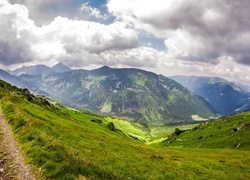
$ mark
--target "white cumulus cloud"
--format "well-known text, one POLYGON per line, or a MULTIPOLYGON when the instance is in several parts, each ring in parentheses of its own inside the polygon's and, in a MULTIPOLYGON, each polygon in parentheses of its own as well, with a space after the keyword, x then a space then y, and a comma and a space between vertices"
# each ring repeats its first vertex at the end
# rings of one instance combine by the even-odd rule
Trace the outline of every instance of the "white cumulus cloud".
POLYGON ((179 74, 219 76, 249 82, 249 75, 250 55, 249 51, 250 43, 250 0, 244 0, 239 1, 231 0, 148 0, 108 0, 106 6, 110 14, 89 5, 86 1, 68 0, 63 1, 57 0, 0 0, 0 64, 5 66, 30 62, 34 64, 40 63, 53 64, 60 61, 75 67, 84 67, 92 65, 109 65, 115 67, 138 67, 155 71, 166 75, 179 74), (104 22, 109 24, 102 24, 98 22, 104 22))
POLYGON ((89 7, 89 1, 85 3, 81 5, 80 10, 82 13, 85 13, 89 15, 90 16, 94 17, 98 19, 103 19, 105 20, 109 18, 111 16, 106 13, 102 14, 99 9, 91 7, 90 5, 89 7))
POLYGON ((0 17, 5 20, 1 21, 0 38, 0 44, 1 48, 0 55, 0 62, 5 65, 9 65, 17 63, 21 63, 31 61, 44 62, 49 60, 54 61, 64 60, 70 58, 75 59, 76 57, 80 61, 88 61, 83 63, 84 64, 92 63, 93 61, 92 57, 99 57, 101 53, 106 51, 113 52, 136 48, 138 45, 138 40, 136 32, 128 27, 125 23, 115 22, 109 25, 105 25, 99 23, 81 20, 71 20, 65 17, 56 17, 50 24, 39 27, 34 24, 34 21, 30 20, 28 10, 25 6, 16 4, 15 5, 9 4, 7 1, 0 6, 0 17), (86 56, 90 58, 86 60, 86 56))
POLYGON ((175 55, 177 59, 181 59, 193 61, 202 61, 210 63, 219 63, 219 58, 225 56, 231 56, 236 62, 241 63, 250 64, 250 55, 246 49, 246 47, 250 47, 249 34, 250 30, 250 15, 249 11, 250 5, 250 1, 246 0, 239 1, 229 0, 214 1, 208 0, 132 0, 110 0, 107 5, 110 13, 117 17, 119 20, 132 23, 136 28, 145 30, 153 34, 158 37, 163 37, 165 40, 165 44, 169 54, 175 55), (241 36, 246 36, 246 38, 241 38, 241 36))

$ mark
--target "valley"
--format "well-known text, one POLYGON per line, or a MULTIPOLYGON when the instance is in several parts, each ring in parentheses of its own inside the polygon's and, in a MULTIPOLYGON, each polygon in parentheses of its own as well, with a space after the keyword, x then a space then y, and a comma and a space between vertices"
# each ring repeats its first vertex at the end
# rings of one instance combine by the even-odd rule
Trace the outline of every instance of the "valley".
MULTIPOLYGON (((106 116, 102 116, 86 111, 81 111, 68 108, 42 97, 34 96, 28 91, 19 89, 1 81, 0 90, 0 102, 1 108, 5 116, 13 131, 16 140, 21 150, 26 162, 30 165, 32 170, 36 175, 38 179, 181 179, 179 178, 192 179, 200 178, 207 179, 250 179, 250 173, 249 168, 250 162, 250 156, 249 146, 244 146, 250 143, 248 138, 245 138, 241 146, 237 147, 233 144, 224 147, 207 145, 202 148, 194 145, 189 140, 190 147, 184 144, 167 143, 170 139, 169 134, 166 129, 159 127, 151 128, 150 132, 145 126, 116 118, 106 116), (146 142, 149 138, 151 142, 154 140, 153 144, 146 142)), ((219 135, 217 139, 229 144, 232 136, 228 134, 228 130, 231 130, 231 125, 216 120, 208 123, 219 123, 222 129, 218 129, 217 124, 209 133, 210 125, 206 130, 206 125, 202 125, 204 133, 196 136, 206 136, 208 134, 222 133, 223 137, 221 140, 219 135), (220 130, 226 129, 226 134, 220 130)), ((230 122, 234 124, 233 119, 240 119, 241 123, 249 123, 249 114, 242 115, 230 118, 230 122)), ((239 131, 234 134, 237 139, 240 136, 249 137, 250 129, 248 126, 244 131, 239 131)), ((182 143, 188 136, 188 130, 175 139, 182 139, 182 143)), ((195 143, 196 135, 193 140, 195 143)))

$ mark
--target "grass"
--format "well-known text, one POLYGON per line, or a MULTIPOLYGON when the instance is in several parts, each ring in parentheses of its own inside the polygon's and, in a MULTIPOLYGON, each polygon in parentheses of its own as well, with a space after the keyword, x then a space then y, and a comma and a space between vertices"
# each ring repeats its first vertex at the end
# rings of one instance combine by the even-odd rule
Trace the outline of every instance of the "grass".
POLYGON ((116 129, 120 130, 127 135, 136 139, 138 139, 145 142, 151 137, 148 131, 141 125, 137 123, 132 123, 126 120, 119 119, 117 118, 105 117, 104 119, 106 123, 113 122, 116 128, 116 129))
MULTIPOLYGON (((137 138, 131 137, 135 135, 142 137, 147 134, 145 129, 139 125, 130 123, 113 118, 103 117, 89 113, 73 110, 59 106, 48 104, 41 98, 36 97, 32 99, 21 91, 2 82, 1 81, 0 93, 1 97, 0 104, 8 122, 11 126, 17 141, 20 146, 26 160, 37 174, 39 179, 198 179, 250 179, 250 151, 246 150, 220 149, 190 148, 151 146, 147 145, 137 138), (113 122, 117 130, 112 132, 107 126, 109 122, 113 122)), ((164 135, 159 131, 166 132, 163 129, 157 130, 152 131, 155 137, 159 134, 164 135)))
POLYGON ((250 150, 250 113, 245 113, 232 116, 224 117, 220 119, 216 120, 212 120, 208 123, 202 124, 196 126, 192 129, 185 131, 179 135, 170 136, 163 144, 166 145, 175 146, 190 147, 194 148, 198 147, 207 148, 226 148, 235 149, 250 150))
POLYGON ((107 113, 111 112, 112 104, 113 103, 109 103, 105 102, 101 110, 99 110, 103 113, 107 113))
POLYGON ((177 127, 184 130, 190 129, 194 127, 195 126, 197 125, 194 124, 185 124, 187 125, 171 126, 162 126, 150 127, 152 137, 158 138, 161 137, 167 137, 165 136, 172 134, 170 133, 174 132, 175 128, 177 127))

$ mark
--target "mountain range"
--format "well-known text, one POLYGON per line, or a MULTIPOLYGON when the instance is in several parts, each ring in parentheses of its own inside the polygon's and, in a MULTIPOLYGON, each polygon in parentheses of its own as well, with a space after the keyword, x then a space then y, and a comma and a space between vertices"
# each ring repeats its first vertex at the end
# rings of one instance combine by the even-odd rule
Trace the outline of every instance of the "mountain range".
POLYGON ((60 62, 51 67, 49 67, 45 65, 41 65, 27 66, 23 66, 14 70, 13 71, 9 70, 7 72, 13 75, 18 76, 25 74, 28 75, 36 75, 45 74, 53 72, 61 73, 70 71, 73 69, 71 69, 67 66, 60 62))
POLYGON ((46 96, 63 104, 71 107, 90 110, 101 114, 122 117, 145 124, 179 124, 189 122, 190 124, 194 120, 199 120, 217 116, 218 114, 222 115, 226 115, 248 110, 250 106, 249 99, 250 95, 236 84, 226 81, 225 79, 214 77, 177 76, 167 77, 138 69, 116 69, 105 66, 101 68, 93 70, 72 70, 61 62, 50 68, 44 65, 28 66, 11 71, 12 75, 4 71, 0 71, 0 78, 16 86, 23 88, 27 88, 33 93, 46 96))
POLYGON ((192 117, 197 116, 207 118, 216 116, 214 110, 210 104, 202 98, 193 93, 178 83, 166 77, 157 75, 153 73, 137 69, 115 69, 104 66, 104 67, 90 71, 86 70, 78 70, 62 73, 51 73, 38 76, 22 76, 23 79, 33 84, 41 90, 45 92, 49 93, 49 97, 63 104, 76 108, 87 109, 99 113, 122 117, 143 123, 159 124, 170 123, 181 123, 193 121, 192 117))
POLYGON ((5 71, 0 69, 0 79, 10 83, 11 84, 20 88, 27 88, 31 91, 36 94, 41 94, 41 93, 45 95, 47 94, 48 95, 47 93, 41 91, 34 85, 32 84, 34 83, 30 83, 24 80, 19 77, 12 75, 5 71))
POLYGON ((217 111, 219 114, 223 115, 227 115, 232 114, 243 111, 247 111, 249 106, 246 105, 250 103, 250 94, 238 85, 234 83, 218 77, 206 77, 186 76, 171 76, 173 77, 168 77, 178 82, 189 89, 193 92, 201 96, 207 100, 217 111))

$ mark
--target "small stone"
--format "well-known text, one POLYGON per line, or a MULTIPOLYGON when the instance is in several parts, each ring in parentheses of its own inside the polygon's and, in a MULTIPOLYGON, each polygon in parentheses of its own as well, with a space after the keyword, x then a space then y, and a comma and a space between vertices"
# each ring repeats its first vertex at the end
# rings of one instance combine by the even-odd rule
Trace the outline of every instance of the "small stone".
POLYGON ((0 168, 0 173, 3 173, 4 172, 4 168, 0 168))
POLYGON ((238 126, 238 130, 244 130, 248 128, 249 126, 249 124, 245 123, 243 123, 239 128, 238 126))

